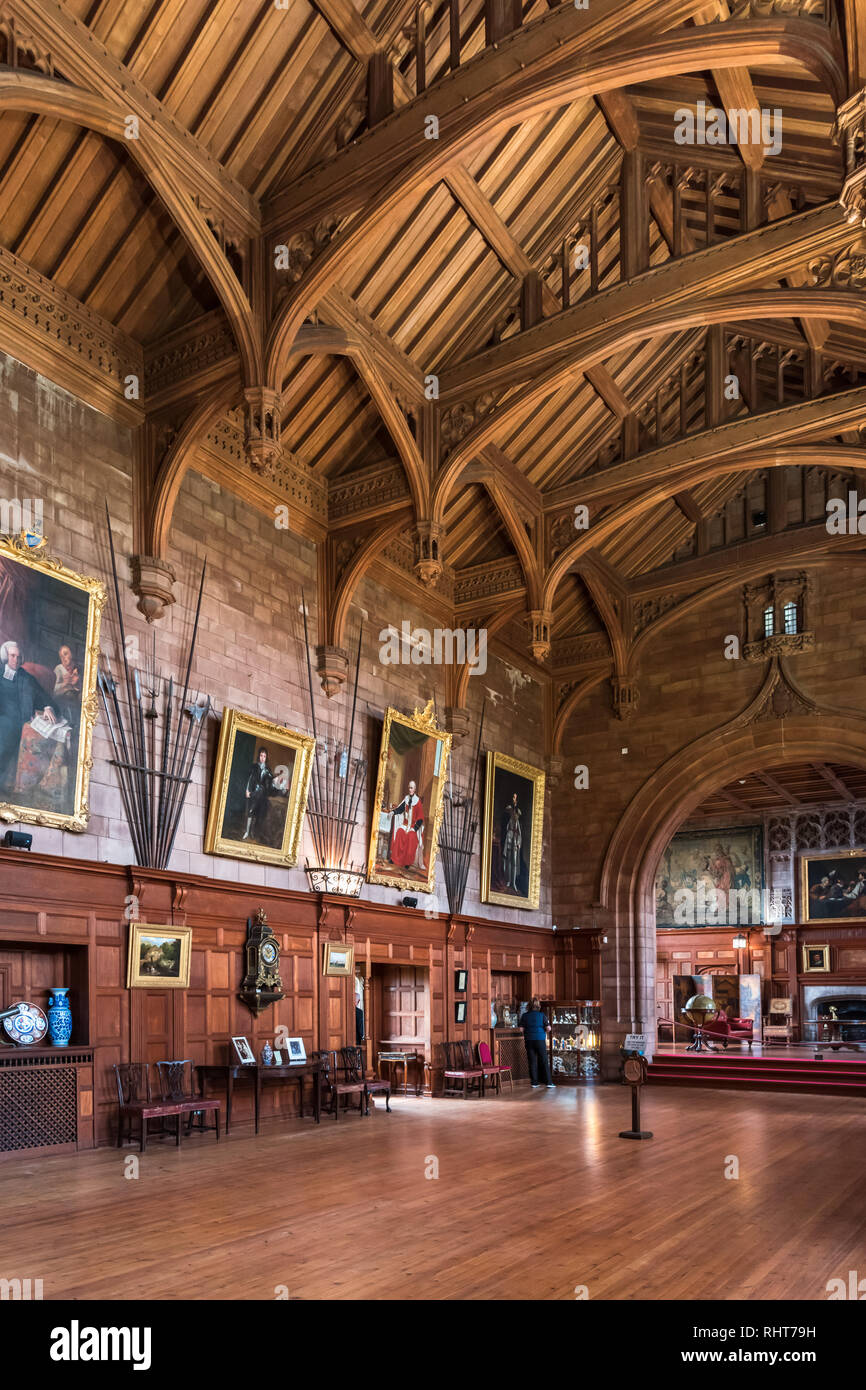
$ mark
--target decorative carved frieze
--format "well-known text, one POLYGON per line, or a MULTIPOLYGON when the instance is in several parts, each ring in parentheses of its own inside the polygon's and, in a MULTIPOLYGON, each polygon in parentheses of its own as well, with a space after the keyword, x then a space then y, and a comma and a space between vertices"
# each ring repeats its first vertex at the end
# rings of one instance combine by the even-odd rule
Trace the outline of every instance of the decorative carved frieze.
POLYGON ((813 649, 815 644, 814 632, 791 634, 779 633, 744 646, 742 654, 746 662, 763 662, 773 656, 788 656, 813 649))
POLYGON ((739 4, 731 7, 731 16, 732 20, 778 18, 811 18, 826 22, 827 16, 826 7, 830 0, 740 0, 739 4))
POLYGON ((149 401, 192 377, 199 377, 220 364, 232 362, 237 356, 235 342, 227 321, 220 313, 214 313, 170 336, 147 354, 144 371, 145 399, 149 401))
POLYGON ((5 7, 0 14, 0 64, 8 68, 21 68, 39 71, 49 77, 55 77, 54 64, 51 52, 31 34, 9 8, 5 7))
POLYGON ((341 149, 359 134, 367 118, 367 104, 365 100, 357 100, 351 101, 337 123, 335 130, 335 139, 337 150, 341 149))
POLYGON ((782 719, 792 716, 814 714, 818 708, 816 704, 801 692, 797 688, 789 676, 781 658, 774 658, 772 674, 765 688, 763 698, 748 718, 747 723, 751 723, 782 719))
POLYGON ((581 633, 573 636, 558 638, 553 642, 553 651, 554 663, 557 668, 567 668, 584 664, 594 664, 610 659, 610 644, 605 633, 581 633))
POLYGON ((140 396, 145 366, 140 345, 33 269, 4 247, 0 247, 0 321, 4 326, 4 346, 27 365, 107 413, 129 419, 135 398, 125 396, 125 382, 130 375, 138 379, 140 396))
POLYGON ((455 579, 455 602, 459 605, 475 603, 509 594, 517 594, 525 588, 525 581, 522 566, 517 559, 505 558, 499 561, 477 566, 468 567, 457 572, 455 579))
POLYGON ((399 462, 389 462, 372 468, 360 470, 347 476, 334 479, 328 485, 328 517, 332 522, 363 511, 387 507, 393 502, 406 500, 410 495, 404 467, 399 462))

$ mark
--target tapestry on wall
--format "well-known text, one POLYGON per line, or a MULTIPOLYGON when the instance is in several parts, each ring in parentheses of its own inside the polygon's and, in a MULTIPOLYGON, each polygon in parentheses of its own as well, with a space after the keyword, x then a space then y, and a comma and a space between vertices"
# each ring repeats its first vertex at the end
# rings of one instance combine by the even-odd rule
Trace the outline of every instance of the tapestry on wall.
POLYGON ((96 689, 100 625, 106 590, 100 580, 81 576, 49 557, 40 536, 0 537, 0 819, 84 831, 89 815, 87 804, 92 733, 96 715, 96 689))
POLYGON ((715 927, 741 924, 759 925, 763 919, 763 865, 762 832, 760 827, 736 828, 682 833, 673 837, 661 859, 655 883, 656 927, 715 927))

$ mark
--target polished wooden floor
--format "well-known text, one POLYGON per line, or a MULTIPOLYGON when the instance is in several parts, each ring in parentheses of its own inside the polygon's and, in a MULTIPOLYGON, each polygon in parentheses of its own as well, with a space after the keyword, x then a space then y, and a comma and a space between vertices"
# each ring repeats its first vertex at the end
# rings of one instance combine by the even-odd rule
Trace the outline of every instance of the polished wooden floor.
POLYGON ((569 1300, 584 1285, 590 1299, 825 1299, 828 1279, 866 1271, 866 1185, 863 1181, 864 1108, 858 1099, 647 1088, 643 1119, 656 1138, 641 1144, 616 1137, 629 1121, 628 1091, 616 1084, 593 1089, 516 1090, 514 1096, 471 1101, 398 1098, 369 1117, 271 1125, 257 1137, 237 1129, 227 1141, 195 1136, 178 1152, 171 1142, 154 1141, 141 1161, 138 1178, 125 1177, 133 1149, 5 1162, 1 1169, 0 1277, 43 1278, 45 1299, 274 1299, 283 1285, 295 1299, 569 1300), (724 1177, 733 1155, 739 1162, 739 1179, 724 1177))

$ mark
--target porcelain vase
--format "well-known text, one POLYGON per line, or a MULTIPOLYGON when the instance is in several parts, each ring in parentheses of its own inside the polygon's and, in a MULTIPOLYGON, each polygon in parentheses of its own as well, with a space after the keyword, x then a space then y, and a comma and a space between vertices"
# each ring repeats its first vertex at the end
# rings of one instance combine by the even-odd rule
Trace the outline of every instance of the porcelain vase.
POLYGON ((68 997, 70 989, 63 987, 53 987, 50 991, 47 1011, 49 1039, 52 1045, 58 1047, 68 1046, 72 1032, 72 1016, 68 997))

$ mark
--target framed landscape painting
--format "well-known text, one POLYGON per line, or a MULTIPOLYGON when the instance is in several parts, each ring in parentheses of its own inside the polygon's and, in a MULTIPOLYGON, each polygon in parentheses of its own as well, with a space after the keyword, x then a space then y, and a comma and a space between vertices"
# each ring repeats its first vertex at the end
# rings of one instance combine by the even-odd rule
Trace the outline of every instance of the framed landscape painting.
POLYGON ((188 988, 190 976, 190 957, 192 929, 133 922, 130 927, 127 987, 176 988, 188 988))
POLYGON ((746 924, 758 925, 762 920, 764 875, 761 827, 756 826, 681 833, 673 836, 663 854, 655 877, 656 927, 695 927, 746 924))
POLYGON ((222 720, 204 847, 206 853, 289 866, 296 862, 316 739, 228 708, 222 720))
POLYGON ((391 708, 386 711, 373 810, 368 866, 369 882, 432 892, 451 734, 437 729, 434 718, 431 700, 424 709, 408 717, 391 708))
POLYGON ((545 772, 499 752, 488 752, 486 756, 485 809, 482 843, 481 900, 504 906, 537 909, 540 903, 540 883, 545 785, 545 772))
POLYGON ((866 848, 802 854, 800 858, 800 922, 805 923, 823 922, 840 919, 845 922, 866 922, 866 848))
POLYGON ((101 581, 78 574, 48 556, 40 537, 15 538, 0 536, 0 821, 30 823, 83 832, 89 819, 88 795, 93 727, 97 712, 96 688, 101 617, 106 593, 101 581))

